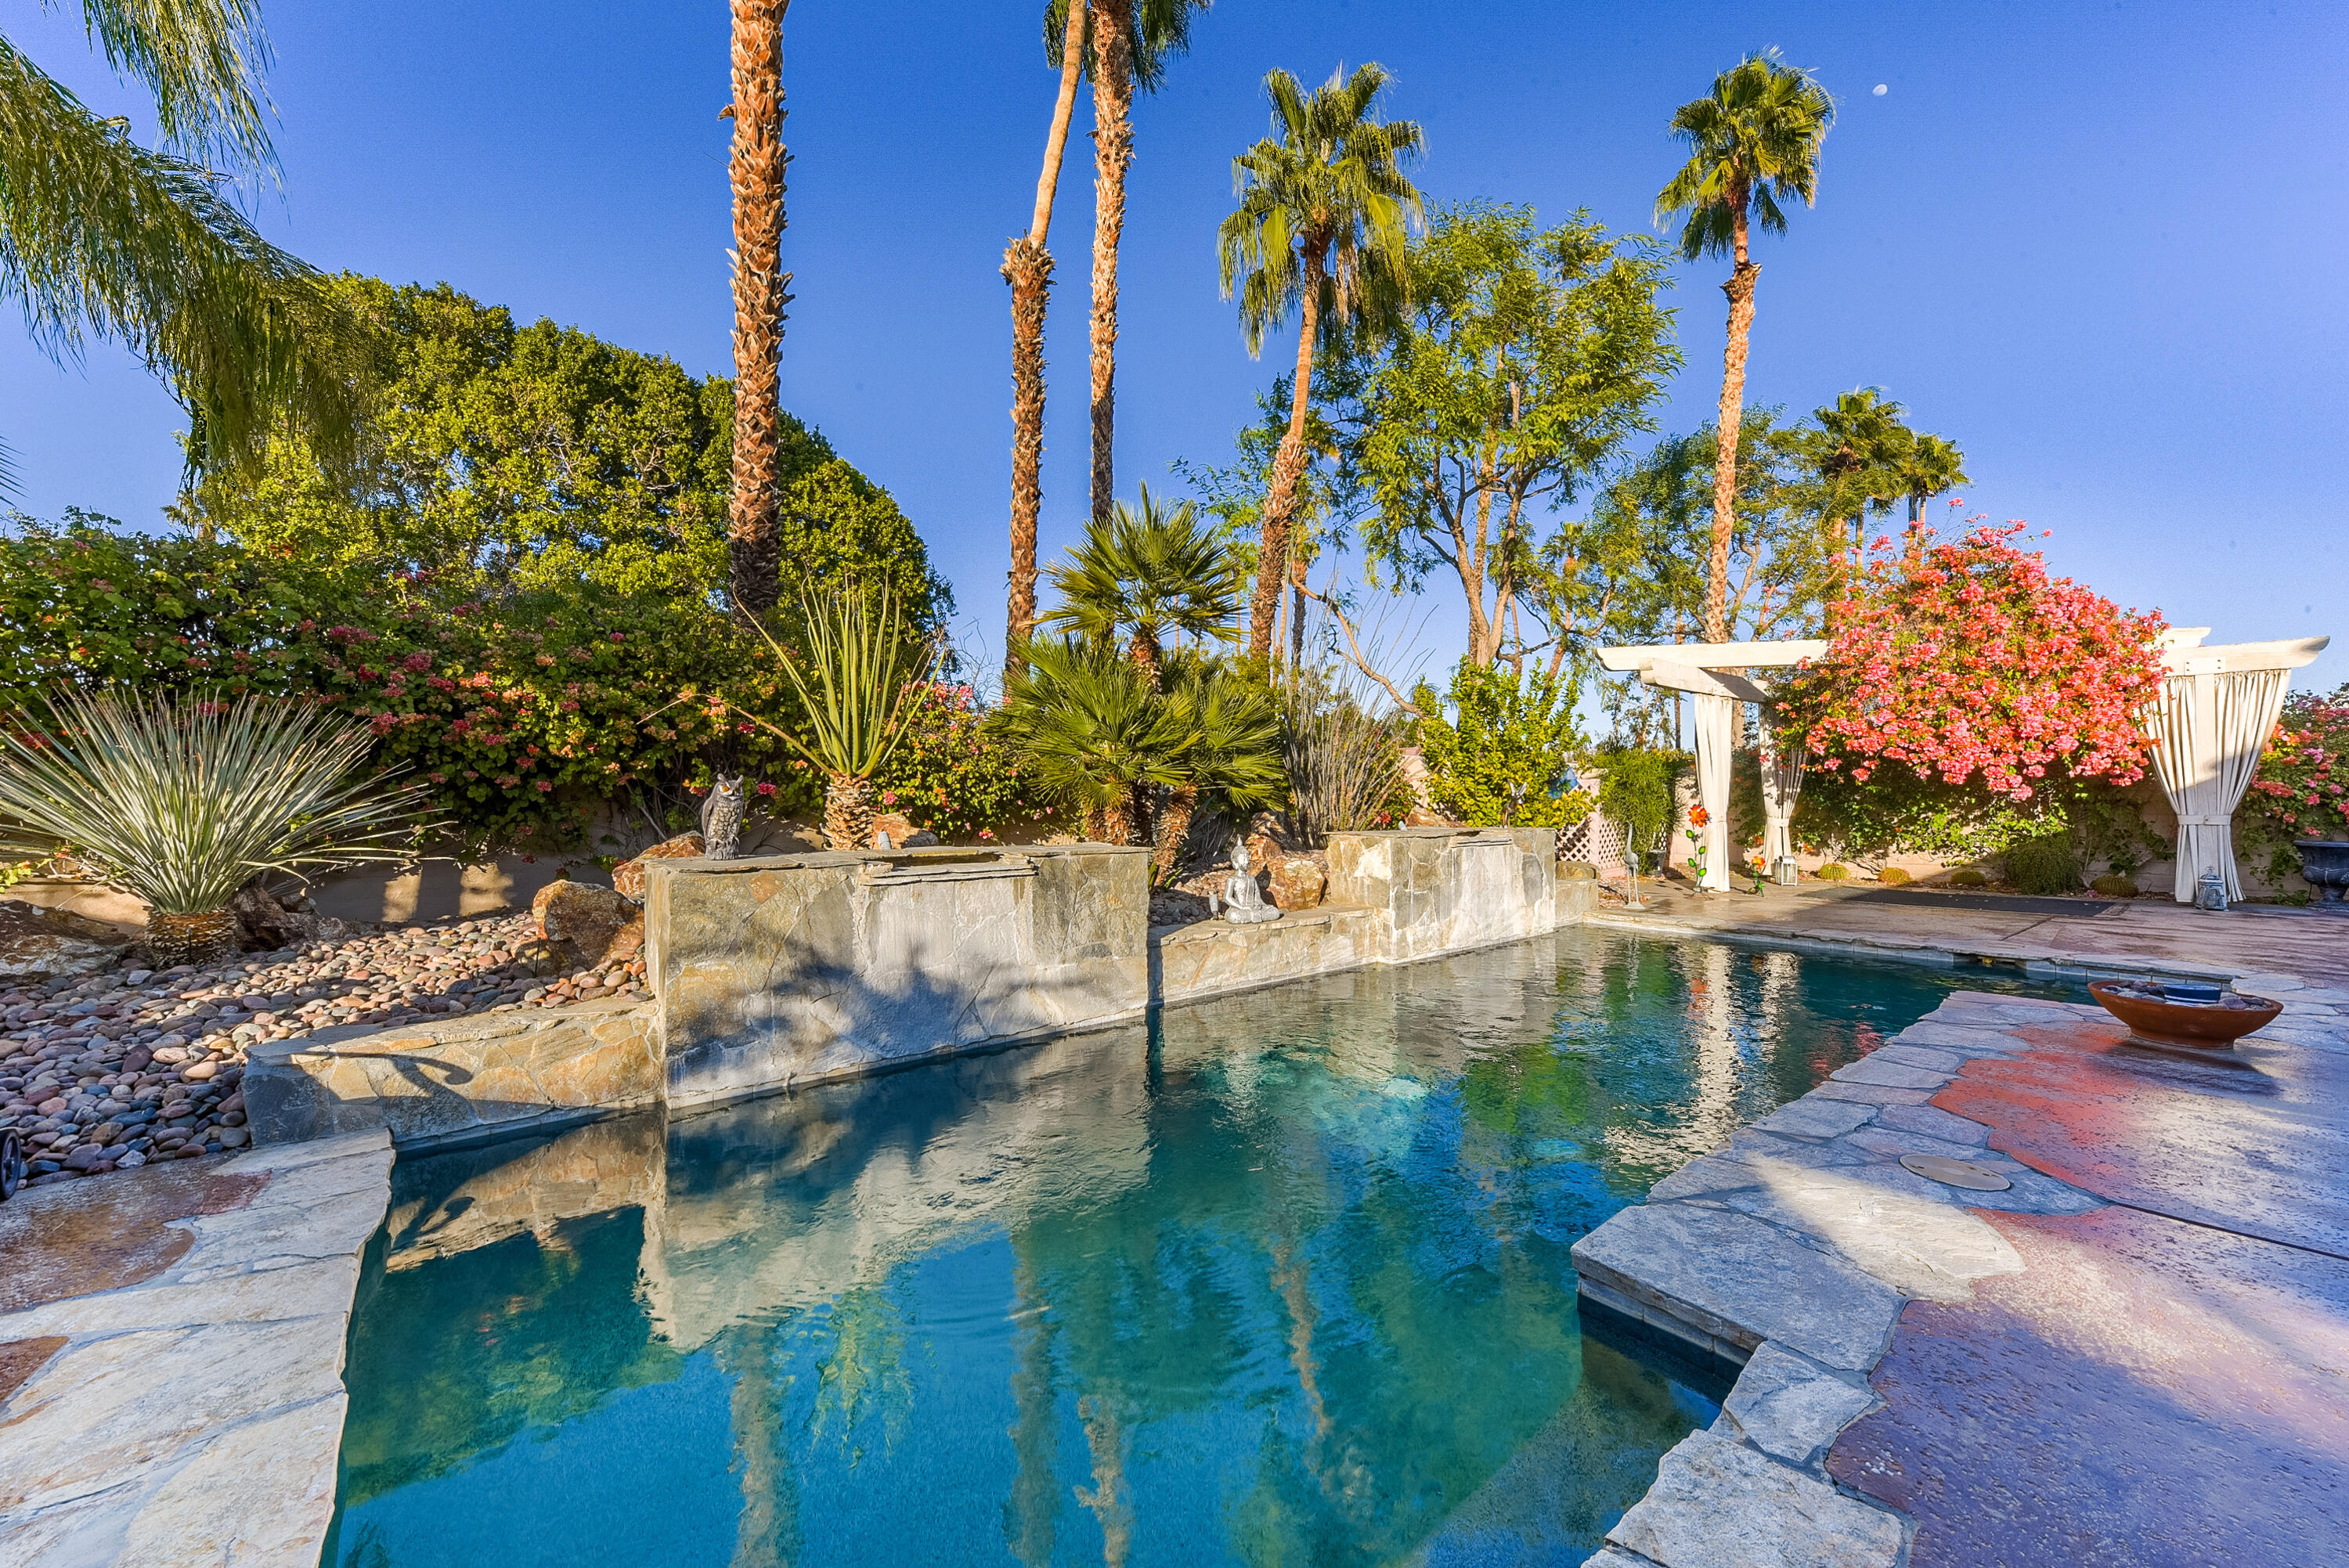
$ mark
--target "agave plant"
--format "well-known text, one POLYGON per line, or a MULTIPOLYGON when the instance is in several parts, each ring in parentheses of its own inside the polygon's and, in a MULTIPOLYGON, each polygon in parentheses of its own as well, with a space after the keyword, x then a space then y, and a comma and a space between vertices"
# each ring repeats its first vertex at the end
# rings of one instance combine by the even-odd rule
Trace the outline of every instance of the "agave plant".
POLYGON ((849 583, 823 595, 801 595, 801 649, 795 650, 758 626, 808 716, 808 737, 789 731, 757 715, 742 713, 799 752, 825 776, 825 831, 835 848, 866 848, 873 833, 873 776, 894 750, 920 706, 916 699, 936 662, 936 643, 916 634, 896 598, 885 585, 870 595, 849 583))
POLYGON ((373 740, 369 727, 321 707, 251 696, 231 703, 67 693, 41 700, 0 732, 0 852, 22 858, 69 851, 110 885, 141 898, 150 907, 148 944, 160 965, 214 962, 234 952, 237 932, 231 899, 254 876, 410 860, 426 825, 415 815, 425 791, 420 784, 396 788, 357 770, 373 740))
POLYGON ((1083 810, 1088 838, 1116 844, 1133 843, 1142 828, 1147 789, 1182 782, 1176 764, 1190 738, 1186 711, 1160 698, 1142 669, 1105 644, 1071 639, 1034 641, 1026 650, 1028 667, 1008 687, 1001 722, 1038 781, 1050 794, 1083 810))

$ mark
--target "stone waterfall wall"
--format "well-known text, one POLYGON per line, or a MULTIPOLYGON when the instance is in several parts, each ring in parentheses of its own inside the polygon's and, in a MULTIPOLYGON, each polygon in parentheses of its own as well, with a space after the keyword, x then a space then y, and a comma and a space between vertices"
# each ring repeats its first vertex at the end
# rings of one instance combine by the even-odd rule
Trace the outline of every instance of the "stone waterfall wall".
POLYGON ((936 851, 885 855, 828 853, 736 861, 663 861, 647 865, 647 963, 668 1064, 667 1098, 679 1106, 856 1074, 920 1057, 1081 1027, 1134 1015, 1147 1004, 1148 851, 1075 844, 997 851, 936 851))
POLYGON ((1148 852, 1098 845, 789 855, 730 861, 658 861, 647 865, 647 959, 657 1000, 630 1009, 610 1003, 376 1031, 332 1031, 255 1051, 244 1084, 256 1140, 274 1143, 379 1126, 404 1149, 475 1140, 638 1107, 703 1105, 864 1074, 936 1056, 1100 1026, 1135 1016, 1148 1006, 1533 937, 1583 917, 1597 883, 1557 877, 1550 830, 1431 830, 1332 835, 1328 904, 1263 924, 1148 928, 1148 852))

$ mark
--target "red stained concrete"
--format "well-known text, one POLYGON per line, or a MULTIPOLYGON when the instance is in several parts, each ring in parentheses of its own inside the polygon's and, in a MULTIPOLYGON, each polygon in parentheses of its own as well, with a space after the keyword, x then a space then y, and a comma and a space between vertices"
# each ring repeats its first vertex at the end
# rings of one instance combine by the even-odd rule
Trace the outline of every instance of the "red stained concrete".
POLYGON ((1931 1103, 1991 1126, 1992 1147, 2122 1206, 2065 1218, 1977 1212, 2016 1247, 2024 1271, 1979 1281, 1966 1305, 1910 1304, 1871 1380, 1887 1406, 1847 1429, 1829 1455, 1832 1474, 1918 1522, 1912 1568, 2349 1563, 2349 1057, 2282 1043, 2195 1057, 2127 1044, 2118 1026, 2082 1025, 2019 1031, 2034 1047, 2014 1060, 1976 1059, 1931 1103))
POLYGON ((2349 1053, 2247 1040, 2230 1051, 2163 1050, 2129 1043, 2120 1025, 2085 1022, 2078 1026, 2014 1030, 2035 1047, 2011 1060, 1974 1059, 1930 1103, 1992 1128, 1991 1146, 2109 1201, 2349 1257, 2349 1053))
POLYGON ((1912 1516, 1918 1526, 1911 1568, 2300 1565, 2349 1563, 2349 1263, 2120 1208, 2056 1219, 1981 1212, 2018 1250, 2025 1271, 1980 1282, 1969 1305, 1910 1304, 1871 1382, 1888 1406, 1847 1428, 1828 1460, 1837 1479, 1912 1516))

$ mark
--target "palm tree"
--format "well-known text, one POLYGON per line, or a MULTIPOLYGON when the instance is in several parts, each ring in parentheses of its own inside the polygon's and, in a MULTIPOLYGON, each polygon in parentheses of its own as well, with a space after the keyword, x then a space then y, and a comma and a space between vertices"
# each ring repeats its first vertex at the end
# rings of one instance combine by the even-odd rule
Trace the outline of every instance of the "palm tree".
POLYGON ((1854 551, 1864 528, 1862 518, 1870 506, 1881 512, 1901 490, 1895 469, 1915 439, 1902 421, 1902 406, 1881 397, 1879 388, 1867 387, 1839 394, 1834 405, 1816 411, 1819 432, 1811 441, 1813 463, 1827 492, 1826 524, 1838 531, 1846 518, 1854 523, 1854 551))
POLYGON ((1165 696, 1184 734, 1184 746, 1173 763, 1174 779, 1154 828, 1154 870, 1161 881, 1173 878, 1202 796, 1217 794, 1227 806, 1246 810, 1280 804, 1288 780, 1280 759, 1281 716, 1268 690, 1239 678, 1220 661, 1185 659, 1174 668, 1165 696))
MULTIPOLYGON (((1186 49, 1193 11, 1206 9, 1213 0, 1088 0, 1092 13, 1092 70, 1094 95, 1096 170, 1091 341, 1092 517, 1106 520, 1113 507, 1113 413, 1114 346, 1117 334, 1118 266, 1125 205, 1125 180, 1133 160, 1132 107, 1136 88, 1155 91, 1170 58, 1186 49)), ((1050 15, 1057 15, 1069 0, 1053 0, 1050 15)))
POLYGON ((1053 261, 1045 247, 1078 87, 1084 69, 1088 6, 1059 0, 1047 13, 1045 32, 1048 48, 1058 36, 1061 80, 1029 231, 1010 242, 1000 270, 1012 291, 1015 443, 1012 481, 1011 552, 1006 642, 1006 680, 1019 672, 1024 642, 1032 634, 1036 617, 1037 545, 1044 405, 1043 329, 1053 261))
POLYGON ((1962 467, 1962 452, 1955 444, 1940 437, 1920 434, 1909 442, 1894 465, 1897 493, 1908 499, 1908 520, 1912 526, 1922 521, 1925 501, 1959 485, 1971 482, 1962 467))
POLYGON ((733 273, 735 395, 729 539, 731 596, 737 614, 753 621, 772 612, 781 590, 779 356, 790 275, 781 270, 781 237, 784 227, 787 156, 782 139, 781 26, 790 0, 730 0, 732 101, 724 112, 733 122, 730 173, 735 246, 733 273))
POLYGON ((1231 624, 1239 608, 1239 575, 1227 551, 1188 500, 1162 508, 1143 486, 1139 508, 1120 502, 1109 522, 1095 521, 1068 562, 1050 571, 1062 604, 1044 623, 1089 640, 1106 644, 1124 635, 1129 656, 1153 690, 1159 689, 1165 639, 1170 633, 1202 639, 1237 640, 1231 624))
POLYGON ((1725 642, 1728 561, 1733 531, 1736 454, 1758 267, 1749 256, 1750 227, 1756 220, 1766 232, 1785 232, 1784 198, 1814 204, 1820 147, 1835 116, 1832 99, 1807 71, 1783 65, 1775 50, 1751 56, 1716 77, 1711 95, 1682 106, 1671 128, 1691 148, 1691 158, 1657 198, 1657 218, 1686 211, 1680 248, 1689 261, 1705 254, 1733 257, 1733 273, 1723 286, 1730 306, 1718 428, 1723 459, 1714 465, 1715 506, 1705 608, 1706 640, 1725 642))
POLYGON ((1238 289, 1242 320, 1251 354, 1259 353, 1264 334, 1298 308, 1300 326, 1288 426, 1277 451, 1262 517, 1257 579, 1251 603, 1250 655, 1268 661, 1274 615, 1287 566, 1289 528, 1307 454, 1305 439, 1315 350, 1324 339, 1393 310, 1404 293, 1406 227, 1421 216, 1420 197, 1401 167, 1423 146, 1419 125, 1410 121, 1381 122, 1371 117, 1377 98, 1391 77, 1372 62, 1341 81, 1342 68, 1309 95, 1289 73, 1276 69, 1266 77, 1275 132, 1234 160, 1239 206, 1218 228, 1224 297, 1238 289))
POLYGON ((266 242, 230 200, 228 179, 275 173, 258 75, 268 58, 255 0, 82 0, 87 31, 118 74, 151 93, 161 149, 132 143, 120 119, 98 116, 0 36, 0 294, 18 301, 32 340, 60 364, 77 356, 87 336, 121 343, 163 377, 191 415, 190 479, 253 460, 274 433, 291 428, 328 456, 347 455, 359 416, 364 325, 334 301, 313 268, 266 242))
POLYGON ((1039 640, 1029 645, 1027 667, 1008 685, 1001 719, 1026 764, 1048 793, 1081 810, 1088 838, 1114 844, 1133 843, 1139 829, 1145 789, 1181 782, 1174 763, 1188 739, 1185 712, 1161 700, 1136 665, 1106 644, 1070 638, 1039 640))

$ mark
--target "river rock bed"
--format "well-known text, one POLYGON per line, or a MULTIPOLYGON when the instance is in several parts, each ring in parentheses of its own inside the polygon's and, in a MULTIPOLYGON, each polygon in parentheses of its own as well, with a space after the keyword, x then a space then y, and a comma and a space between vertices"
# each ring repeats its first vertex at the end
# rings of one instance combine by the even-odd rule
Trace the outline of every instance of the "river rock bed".
POLYGON ((21 1133, 36 1183, 57 1182, 150 1163, 240 1149, 249 1141, 240 1086, 245 1048, 253 1040, 296 1038, 335 1025, 377 1026, 647 994, 641 956, 564 973, 529 915, 501 915, 440 924, 365 932, 331 944, 253 954, 209 969, 118 970, 0 991, 0 1126, 21 1133))

